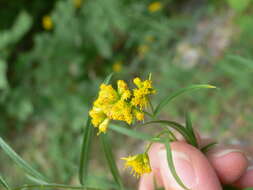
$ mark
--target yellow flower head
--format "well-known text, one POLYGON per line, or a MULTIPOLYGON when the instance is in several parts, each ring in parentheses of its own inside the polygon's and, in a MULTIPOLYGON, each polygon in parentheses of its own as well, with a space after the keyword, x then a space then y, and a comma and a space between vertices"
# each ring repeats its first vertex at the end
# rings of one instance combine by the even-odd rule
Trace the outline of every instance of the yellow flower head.
POLYGON ((44 16, 42 19, 42 25, 45 30, 51 30, 53 27, 53 22, 50 16, 44 16))
POLYGON ((120 72, 121 71, 123 66, 122 67, 123 63, 121 61, 117 61, 113 64, 112 68, 114 72, 120 72))
POLYGON ((149 12, 154 13, 152 12, 156 12, 162 9, 162 5, 161 2, 157 1, 156 1, 152 3, 151 3, 148 7, 149 12))
POLYGON ((143 174, 152 172, 151 171, 151 169, 148 155, 146 153, 142 154, 139 154, 134 156, 130 156, 126 158, 120 158, 126 161, 125 163, 125 167, 130 167, 132 168, 132 172, 134 176, 138 177, 142 175, 143 174))
POLYGON ((104 113, 102 109, 100 108, 98 108, 94 106, 92 109, 91 111, 90 109, 89 115, 90 115, 92 119, 91 121, 94 126, 94 127, 98 127, 99 131, 98 134, 102 133, 101 132, 105 133, 107 130, 109 123, 110 120, 107 117, 104 113))
POLYGON ((147 106, 148 102, 148 95, 156 93, 152 86, 152 81, 150 79, 148 80, 143 81, 139 78, 138 77, 133 80, 134 84, 138 87, 133 90, 133 97, 131 101, 131 104, 135 106, 140 108, 141 110, 147 106))

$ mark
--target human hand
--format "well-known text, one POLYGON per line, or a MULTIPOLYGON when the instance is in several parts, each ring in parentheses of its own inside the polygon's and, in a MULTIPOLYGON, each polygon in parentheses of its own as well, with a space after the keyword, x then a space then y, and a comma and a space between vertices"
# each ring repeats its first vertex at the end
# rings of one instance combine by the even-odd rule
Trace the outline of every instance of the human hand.
MULTIPOLYGON (((253 163, 249 154, 240 147, 232 146, 218 146, 214 147, 208 152, 204 154, 199 150, 183 141, 180 141, 171 143, 173 158, 176 170, 178 175, 185 185, 187 187, 192 190, 222 190, 222 184, 228 184, 237 187, 241 189, 249 187, 253 187, 253 163)), ((167 159, 166 148, 161 144, 153 144, 149 152, 150 162, 152 170, 152 173, 143 175, 141 179, 140 178, 139 190, 155 190, 154 178, 158 187, 163 187, 167 190, 179 190, 183 189, 174 179, 168 166, 167 159)), ((200 140, 199 145, 205 146, 211 140, 200 140)))

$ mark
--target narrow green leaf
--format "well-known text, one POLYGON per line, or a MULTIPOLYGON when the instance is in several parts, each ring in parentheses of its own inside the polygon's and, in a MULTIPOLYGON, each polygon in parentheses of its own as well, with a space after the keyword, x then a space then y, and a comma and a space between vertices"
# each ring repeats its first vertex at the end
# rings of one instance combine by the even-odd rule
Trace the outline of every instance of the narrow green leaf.
POLYGON ((109 82, 110 82, 112 77, 114 74, 115 73, 110 73, 105 79, 103 83, 105 84, 109 84, 109 82))
POLYGON ((2 177, 1 175, 0 177, 0 183, 5 189, 10 190, 11 189, 8 184, 2 177))
POLYGON ((46 180, 44 176, 34 169, 25 161, 4 141, 0 136, 0 146, 3 150, 12 160, 13 161, 22 169, 30 175, 42 180, 46 180))
POLYGON ((163 142, 159 139, 161 138, 156 138, 149 135, 145 133, 140 132, 128 129, 125 127, 120 126, 118 125, 114 125, 112 124, 108 127, 114 131, 130 137, 142 140, 153 142, 163 142))
POLYGON ((38 179, 32 176, 27 174, 26 177, 31 181, 37 184, 48 184, 48 183, 40 179, 38 179))
POLYGON ((143 124, 140 124, 144 126, 145 125, 158 124, 162 124, 166 125, 165 127, 167 128, 168 127, 172 128, 179 132, 185 139, 188 143, 192 144, 192 140, 190 139, 185 127, 180 124, 176 122, 172 121, 164 120, 155 120, 153 121, 147 122, 143 124))
POLYGON ((192 143, 193 143, 192 145, 198 148, 197 138, 196 138, 192 125, 191 119, 189 114, 187 112, 186 114, 186 128, 190 138, 191 138, 192 143))
POLYGON ((184 88, 181 89, 173 93, 165 98, 159 103, 155 109, 154 114, 156 117, 164 107, 172 100, 178 96, 184 94, 184 93, 194 91, 199 89, 216 88, 215 86, 209 85, 203 84, 205 85, 192 85, 188 87, 184 88))
POLYGON ((201 151, 204 153, 208 152, 211 148, 217 144, 219 144, 217 142, 213 142, 211 143, 210 143, 207 145, 201 148, 201 151))
POLYGON ((167 159, 170 170, 174 178, 181 187, 187 190, 189 190, 183 183, 180 178, 177 174, 174 164, 173 160, 172 153, 169 141, 165 141, 165 143, 167 154, 167 159))
POLYGON ((89 158, 91 146, 91 142, 93 134, 94 129, 91 125, 91 119, 88 115, 88 117, 85 128, 84 129, 83 136, 83 140, 82 145, 80 158, 79 171, 79 180, 80 184, 84 185, 85 182, 87 177, 89 162, 89 158))
POLYGON ((105 154, 106 159, 112 175, 115 181, 118 185, 120 190, 123 190, 124 188, 118 169, 116 165, 115 159, 114 159, 112 151, 111 146, 108 139, 107 134, 100 134, 100 139, 102 146, 103 150, 105 154))

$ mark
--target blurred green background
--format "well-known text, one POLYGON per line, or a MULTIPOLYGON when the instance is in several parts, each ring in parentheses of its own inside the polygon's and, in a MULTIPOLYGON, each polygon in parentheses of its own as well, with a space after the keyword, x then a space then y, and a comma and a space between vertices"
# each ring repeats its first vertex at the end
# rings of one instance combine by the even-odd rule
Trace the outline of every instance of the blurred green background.
MULTIPOLYGON (((138 1, 128 0, 12 0, 0 0, 0 134, 22 157, 44 173, 53 181, 60 183, 77 184, 78 180, 77 172, 83 129, 88 109, 98 90, 98 86, 109 73, 115 72, 114 80, 121 78, 129 81, 135 76, 147 77, 151 71, 158 94, 153 98, 155 102, 177 89, 193 84, 209 83, 218 86, 219 90, 206 90, 183 96, 167 106, 162 117, 178 121, 183 121, 184 111, 190 111, 194 126, 206 135, 216 138, 218 142, 248 144, 253 143, 252 135, 253 119, 253 33, 253 0, 161 0, 157 1, 145 0, 138 1)), ((1 174, 13 185, 28 183, 23 173, 9 160, 1 150, 0 155, 1 164, 0 168, 1 174)), ((130 140, 114 135, 113 144, 117 160, 122 156, 134 152, 133 147, 137 147, 137 151, 143 147, 142 143, 130 140), (117 144, 128 144, 124 147, 117 144)), ((104 158, 100 156, 100 150, 96 139, 93 146, 91 167, 94 168, 94 175, 106 176, 107 167, 104 166, 104 158)), ((136 190, 137 180, 123 172, 126 184, 136 190)))

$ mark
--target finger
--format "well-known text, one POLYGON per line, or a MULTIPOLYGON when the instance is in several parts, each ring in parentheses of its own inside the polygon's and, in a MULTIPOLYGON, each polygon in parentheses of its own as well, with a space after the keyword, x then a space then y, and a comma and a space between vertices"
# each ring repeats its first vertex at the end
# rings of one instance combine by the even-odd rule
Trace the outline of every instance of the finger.
POLYGON ((236 186, 240 188, 246 188, 253 187, 253 160, 252 160, 250 165, 248 167, 245 173, 235 182, 235 186, 236 186))
POLYGON ((154 190, 154 185, 155 187, 154 182, 154 176, 153 172, 152 172, 148 174, 144 174, 141 178, 139 184, 139 188, 137 189, 142 190, 154 190))
POLYGON ((233 183, 241 177, 246 170, 248 166, 248 161, 246 156, 242 149, 239 148, 234 146, 226 147, 221 146, 217 146, 213 148, 207 153, 207 157, 211 164, 215 170, 217 175, 223 184, 231 184, 233 183))
MULTIPOLYGON (((187 187, 190 189, 199 190, 220 190, 222 189, 218 179, 214 171, 206 158, 199 150, 188 144, 183 142, 171 142, 172 149, 172 153, 175 167, 178 175, 185 185, 187 187)), ((166 190, 179 190, 183 189, 176 181, 172 175, 168 166, 166 148, 161 148, 157 155, 159 162, 159 169, 164 186, 166 190)))
POLYGON ((150 149, 148 155, 149 153, 149 156, 151 168, 155 178, 155 181, 158 187, 163 187, 162 179, 161 176, 160 171, 159 167, 160 169, 160 164, 159 160, 157 156, 159 151, 160 151, 161 148, 164 148, 164 144, 154 143, 150 149))

